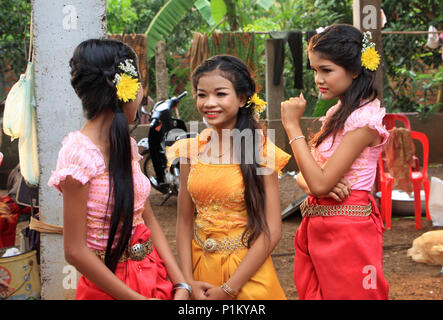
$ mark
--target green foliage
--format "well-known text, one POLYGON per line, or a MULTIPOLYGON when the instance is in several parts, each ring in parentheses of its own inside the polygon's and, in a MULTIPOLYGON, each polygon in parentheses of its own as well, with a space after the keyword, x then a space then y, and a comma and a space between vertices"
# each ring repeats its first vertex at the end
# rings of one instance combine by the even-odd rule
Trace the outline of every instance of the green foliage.
POLYGON ((157 12, 166 0, 150 0, 149 3, 144 0, 107 0, 107 30, 109 34, 136 33, 144 33, 157 12))
POLYGON ((216 24, 212 15, 211 10, 211 3, 207 0, 197 0, 194 4, 195 8, 198 9, 202 17, 207 24, 212 27, 216 24))
POLYGON ((397 74, 404 79, 406 79, 404 85, 406 92, 400 93, 400 97, 404 96, 409 98, 408 104, 401 106, 395 106, 398 108, 392 108, 397 112, 413 111, 418 113, 423 117, 430 113, 436 112, 441 108, 442 104, 439 98, 441 94, 441 88, 443 84, 443 65, 437 71, 432 73, 419 73, 403 68, 397 70, 397 74))
POLYGON ((331 107, 335 105, 338 101, 338 99, 337 98, 329 100, 319 99, 314 109, 312 116, 315 117, 319 117, 324 116, 329 109, 331 107))
POLYGON ((107 0, 107 32, 111 34, 120 34, 126 32, 127 34, 127 30, 132 28, 137 22, 138 17, 132 6, 132 0, 107 0))
POLYGON ((147 57, 149 61, 155 54, 155 46, 158 41, 167 39, 172 32, 175 28, 189 11, 193 7, 195 0, 170 0, 159 11, 151 22, 146 32, 147 40, 147 57))
MULTIPOLYGON (((172 52, 183 55, 189 50, 193 31, 204 33, 237 31, 254 32, 280 31, 293 29, 306 31, 337 23, 353 24, 352 9, 352 0, 197 0, 166 39, 167 47, 172 52)), ((384 85, 384 103, 389 112, 408 111, 430 112, 438 108, 432 103, 422 104, 439 89, 439 77, 426 70, 438 70, 441 65, 440 50, 431 50, 426 47, 426 35, 385 35, 382 39, 385 64, 384 85), (424 93, 426 97, 416 95, 410 90, 416 90, 424 93), (422 78, 413 75, 424 75, 431 74, 422 78), (433 83, 429 89, 429 83, 433 83)), ((409 1, 383 0, 382 6, 388 22, 383 30, 427 30, 430 24, 441 30, 443 21, 439 2, 434 0, 413 0, 409 1)), ((120 25, 124 24, 128 32, 143 33, 161 7, 168 1, 164 0, 127 0, 121 1, 122 11, 113 16, 108 13, 108 27, 113 24, 120 25), (137 19, 127 12, 131 6, 136 15, 137 19)), ((288 46, 283 74, 285 81, 285 97, 297 96, 302 90, 308 103, 306 115, 310 115, 317 109, 318 113, 322 104, 318 99, 318 92, 314 85, 313 72, 305 68, 303 72, 304 89, 300 90, 293 88, 293 68, 288 46)), ((265 56, 265 39, 270 37, 266 34, 256 35, 256 50, 259 60, 257 71, 262 73, 257 77, 261 81, 260 85, 264 88, 265 56)), ((175 57, 168 55, 167 62, 171 77, 176 76, 186 82, 189 75, 180 71, 175 57)), ((305 49, 303 65, 307 63, 306 51, 305 49)), ((154 70, 153 62, 151 61, 150 71, 154 70)), ((108 11, 116 11, 116 8, 110 7, 108 11)), ((119 26, 120 31, 126 29, 119 26)), ((174 86, 170 90, 176 90, 174 86)), ((151 85, 156 82, 150 81, 151 85)))
POLYGON ((217 24, 219 23, 225 18, 227 11, 226 5, 224 0, 212 0, 210 3, 210 8, 211 14, 215 23, 217 24))
POLYGON ((27 64, 27 59, 29 40, 29 34, 31 11, 31 0, 24 1, 3 1, 0 7, 0 102, 4 100, 6 96, 6 92, 4 90, 6 73, 11 73, 11 77, 18 79, 19 75, 25 72, 27 64))
MULTIPOLYGON (((252 13, 246 8, 241 8, 241 12, 246 11, 249 17, 249 24, 243 27, 243 31, 251 32, 254 31, 272 31, 299 30, 303 31, 312 30, 335 23, 345 23, 352 24, 352 0, 344 0, 340 1, 328 0, 305 1, 299 0, 281 0, 273 2, 274 4, 267 12, 254 6, 252 13), (260 17, 255 20, 254 17, 260 17)), ((283 73, 283 78, 285 82, 285 97, 296 96, 303 92, 307 101, 307 105, 305 115, 311 116, 318 102, 318 92, 314 83, 313 72, 305 67, 307 65, 306 42, 303 41, 304 48, 303 53, 303 90, 293 88, 293 75, 294 69, 292 63, 292 57, 289 51, 289 46, 286 46, 285 59, 285 63, 283 73)), ((265 39, 269 37, 268 35, 262 35, 262 42, 257 41, 257 51, 260 56, 260 69, 263 73, 260 78, 265 79, 264 71, 266 66, 265 47, 265 39)))
MULTIPOLYGON (((436 102, 430 104, 428 100, 436 93, 442 82, 438 85, 438 72, 434 73, 441 65, 441 51, 426 47, 427 35, 405 35, 393 34, 391 35, 383 35, 382 39, 385 65, 384 94, 384 104, 389 112, 407 112, 415 111, 424 114, 437 111, 436 102), (421 91, 425 96, 415 94, 421 91)), ((443 26, 443 18, 439 1, 425 0, 415 0, 407 1, 385 0, 382 5, 388 22, 384 30, 418 30, 427 31, 430 24, 440 30, 443 26)))

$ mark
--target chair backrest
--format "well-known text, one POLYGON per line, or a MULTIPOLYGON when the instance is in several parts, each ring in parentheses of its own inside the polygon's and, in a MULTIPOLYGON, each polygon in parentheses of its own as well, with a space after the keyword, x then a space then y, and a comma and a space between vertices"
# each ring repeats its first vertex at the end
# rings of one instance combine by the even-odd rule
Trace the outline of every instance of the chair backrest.
POLYGON ((429 154, 429 142, 428 138, 425 133, 414 131, 410 131, 411 137, 413 139, 418 140, 421 142, 423 151, 423 163, 422 168, 423 168, 422 172, 424 177, 427 177, 427 173, 429 154))
POLYGON ((405 128, 409 130, 411 130, 411 127, 409 119, 405 115, 397 113, 387 113, 383 119, 383 123, 386 127, 387 130, 389 130, 395 127, 395 123, 397 120, 402 122, 403 123, 405 128))
MULTIPOLYGON (((385 126, 387 130, 389 130, 395 127, 395 123, 397 120, 403 123, 405 129, 410 130, 411 130, 411 127, 409 119, 404 114, 398 113, 386 113, 383 119, 383 123, 385 126)), ((379 176, 382 176, 385 172, 383 158, 383 151, 380 155, 378 161, 378 172, 379 176)))

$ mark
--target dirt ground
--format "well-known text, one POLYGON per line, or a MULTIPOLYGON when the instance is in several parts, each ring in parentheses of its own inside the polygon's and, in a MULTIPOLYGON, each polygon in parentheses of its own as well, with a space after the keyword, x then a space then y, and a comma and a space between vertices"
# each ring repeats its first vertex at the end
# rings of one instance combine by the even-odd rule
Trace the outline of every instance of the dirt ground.
MULTIPOLYGON (((422 226, 421 230, 416 230, 414 220, 410 217, 396 216, 394 212, 391 230, 386 230, 383 237, 383 263, 385 276, 390 286, 389 298, 393 300, 443 300, 443 274, 440 274, 441 266, 434 266, 415 262, 405 254, 412 245, 413 240, 425 232, 432 230, 443 229, 439 227, 433 227, 431 221, 422 220, 422 226)), ((283 235, 281 240, 272 255, 274 264, 281 284, 284 289, 288 299, 293 300, 298 299, 297 291, 293 282, 293 270, 294 252, 293 241, 295 233, 301 221, 301 212, 297 211, 283 220, 283 235)), ((175 229, 177 198, 172 196, 163 206, 158 206, 165 196, 153 189, 150 196, 152 207, 163 229, 173 251, 175 253, 175 229)), ((303 194, 297 186, 293 176, 285 175, 279 181, 282 210, 303 194)), ((439 166, 435 168, 429 168, 429 175, 443 179, 443 167, 439 166)))

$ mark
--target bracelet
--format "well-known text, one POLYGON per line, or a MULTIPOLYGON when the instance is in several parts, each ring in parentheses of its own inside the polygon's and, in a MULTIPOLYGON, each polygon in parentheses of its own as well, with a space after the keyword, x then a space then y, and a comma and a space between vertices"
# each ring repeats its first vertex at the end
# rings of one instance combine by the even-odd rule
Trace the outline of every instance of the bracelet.
POLYGON ((300 135, 302 136, 298 136, 293 138, 289 141, 289 145, 290 144, 295 141, 299 139, 305 138, 305 136, 304 135, 300 135))
POLYGON ((190 295, 191 293, 192 295, 192 290, 190 286, 186 283, 181 282, 174 284, 173 288, 173 292, 177 290, 178 289, 182 288, 188 291, 190 295))
POLYGON ((223 290, 223 291, 233 298, 235 299, 238 294, 239 293, 230 287, 225 283, 224 283, 220 286, 223 290))

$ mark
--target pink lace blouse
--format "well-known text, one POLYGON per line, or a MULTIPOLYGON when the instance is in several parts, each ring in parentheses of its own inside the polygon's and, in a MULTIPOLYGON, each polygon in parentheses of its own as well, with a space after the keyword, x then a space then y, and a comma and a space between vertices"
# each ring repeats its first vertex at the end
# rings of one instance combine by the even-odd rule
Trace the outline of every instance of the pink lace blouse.
MULTIPOLYGON (((313 154, 316 161, 322 166, 326 163, 327 159, 331 157, 346 133, 362 127, 368 126, 372 129, 377 130, 382 139, 381 143, 372 147, 366 147, 354 162, 349 170, 344 177, 350 182, 352 190, 363 190, 370 191, 374 182, 376 174, 377 160, 389 136, 389 134, 382 122, 385 112, 385 108, 381 107, 378 99, 375 100, 352 112, 346 121, 343 130, 336 135, 334 143, 331 148, 333 140, 332 136, 325 139, 318 148, 313 149, 313 154)), ((324 125, 326 119, 332 116, 340 106, 340 102, 330 108, 324 117, 320 118, 324 125)))
MULTIPOLYGON (((111 214, 113 209, 114 197, 110 197, 108 213, 106 210, 108 202, 109 182, 108 172, 100 149, 86 136, 79 131, 75 131, 68 134, 64 139, 62 143, 62 147, 59 152, 56 170, 52 172, 48 184, 49 186, 53 186, 61 192, 60 186, 60 182, 66 179, 67 175, 84 184, 89 183, 89 191, 87 203, 87 244, 89 248, 97 250, 105 250, 107 245, 111 214)), ((145 202, 149 194, 151 186, 149 180, 142 172, 138 161, 142 158, 138 152, 138 148, 135 140, 131 137, 132 161, 134 188, 134 212, 132 234, 134 234, 137 225, 144 222, 142 216, 145 202)), ((114 240, 114 245, 118 239, 118 233, 114 240)))

